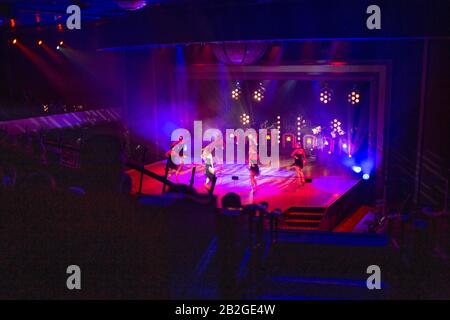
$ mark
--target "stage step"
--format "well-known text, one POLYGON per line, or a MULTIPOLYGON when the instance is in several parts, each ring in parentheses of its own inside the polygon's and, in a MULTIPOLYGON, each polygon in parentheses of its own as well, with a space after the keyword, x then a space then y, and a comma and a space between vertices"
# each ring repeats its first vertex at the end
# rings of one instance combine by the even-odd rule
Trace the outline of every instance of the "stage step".
POLYGON ((290 220, 285 220, 287 226, 291 227, 302 228, 318 228, 320 223, 320 219, 319 221, 310 220, 296 219, 288 219, 290 220))
POLYGON ((308 227, 302 226, 304 227, 296 226, 292 226, 286 224, 279 226, 278 230, 287 230, 296 231, 294 230, 303 231, 314 231, 319 230, 318 227, 308 227))
POLYGON ((319 207, 292 207, 285 211, 283 219, 283 223, 281 223, 280 229, 285 230, 318 230, 321 221, 327 208, 319 207))
POLYGON ((317 213, 324 213, 326 209, 327 208, 321 207, 291 207, 284 212, 286 213, 302 212, 317 213))
POLYGON ((319 221, 322 219, 323 215, 324 214, 318 213, 311 213, 297 212, 293 212, 286 215, 286 217, 290 219, 301 219, 308 220, 319 221))

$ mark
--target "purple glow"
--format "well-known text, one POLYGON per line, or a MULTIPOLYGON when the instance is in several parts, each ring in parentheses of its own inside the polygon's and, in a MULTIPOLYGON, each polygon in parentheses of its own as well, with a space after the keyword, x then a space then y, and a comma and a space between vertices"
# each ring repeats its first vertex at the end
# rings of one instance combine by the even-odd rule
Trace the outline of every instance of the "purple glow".
POLYGON ((128 11, 132 11, 139 10, 143 8, 147 5, 147 1, 145 0, 116 0, 117 5, 124 9, 128 11))

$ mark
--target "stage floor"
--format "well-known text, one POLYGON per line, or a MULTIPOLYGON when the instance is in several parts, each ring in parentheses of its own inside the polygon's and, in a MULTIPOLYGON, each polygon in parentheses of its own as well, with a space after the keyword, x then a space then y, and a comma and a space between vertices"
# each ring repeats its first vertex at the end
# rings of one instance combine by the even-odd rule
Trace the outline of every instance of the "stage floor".
MULTIPOLYGON (((328 207, 357 183, 359 179, 353 175, 350 169, 342 166, 335 166, 311 164, 304 168, 305 178, 312 178, 312 182, 302 187, 298 187, 294 168, 289 168, 293 160, 283 160, 279 169, 260 167, 260 175, 257 179, 258 189, 254 194, 251 189, 247 165, 226 165, 216 166, 217 174, 217 182, 214 193, 218 198, 218 205, 220 206, 222 197, 230 191, 239 194, 243 205, 268 201, 270 210, 278 208, 284 211, 291 207, 328 207), (238 176, 239 180, 233 181, 231 176, 238 176)), ((155 195, 162 194, 162 183, 144 175, 142 194, 155 195)), ((199 193, 208 193, 204 186, 205 178, 205 172, 204 165, 197 165, 194 187, 199 193)), ((161 161, 144 166, 146 169, 162 176, 164 175, 165 161, 161 161)), ((191 177, 192 165, 186 165, 180 174, 178 183, 188 184, 191 177)), ((140 173, 135 170, 128 171, 132 179, 132 193, 137 193, 139 186, 140 173)), ((176 183, 174 174, 168 178, 176 183)))

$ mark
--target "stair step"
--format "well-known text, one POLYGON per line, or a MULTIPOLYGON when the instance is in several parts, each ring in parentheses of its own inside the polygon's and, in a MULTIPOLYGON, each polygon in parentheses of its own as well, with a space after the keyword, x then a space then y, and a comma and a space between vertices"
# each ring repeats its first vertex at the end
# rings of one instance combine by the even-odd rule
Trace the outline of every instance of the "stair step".
POLYGON ((319 228, 319 224, 315 224, 299 223, 292 223, 294 224, 287 223, 286 225, 287 227, 300 228, 319 228))
POLYGON ((295 226, 283 225, 278 227, 279 230, 295 230, 302 231, 300 230, 312 231, 319 230, 319 228, 317 227, 313 227, 299 226, 295 226))
POLYGON ((298 224, 302 223, 309 224, 318 224, 320 223, 320 219, 319 221, 315 220, 305 219, 290 219, 285 221, 287 225, 288 224, 298 224))
POLYGON ((306 213, 325 213, 326 209, 327 208, 321 207, 291 207, 284 212, 287 214, 289 214, 294 212, 297 213, 303 212, 306 213))
POLYGON ((315 220, 319 221, 323 218, 323 214, 317 213, 303 213, 293 212, 286 215, 285 214, 285 219, 302 219, 315 220))

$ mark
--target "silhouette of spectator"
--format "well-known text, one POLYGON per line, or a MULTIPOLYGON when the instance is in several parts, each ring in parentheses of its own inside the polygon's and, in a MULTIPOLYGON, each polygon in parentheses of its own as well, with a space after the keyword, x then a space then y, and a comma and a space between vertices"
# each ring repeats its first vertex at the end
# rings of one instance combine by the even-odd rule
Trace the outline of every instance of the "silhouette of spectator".
POLYGON ((240 196, 238 194, 230 192, 231 193, 228 193, 223 197, 221 202, 222 204, 222 208, 228 208, 237 209, 242 207, 240 196))

